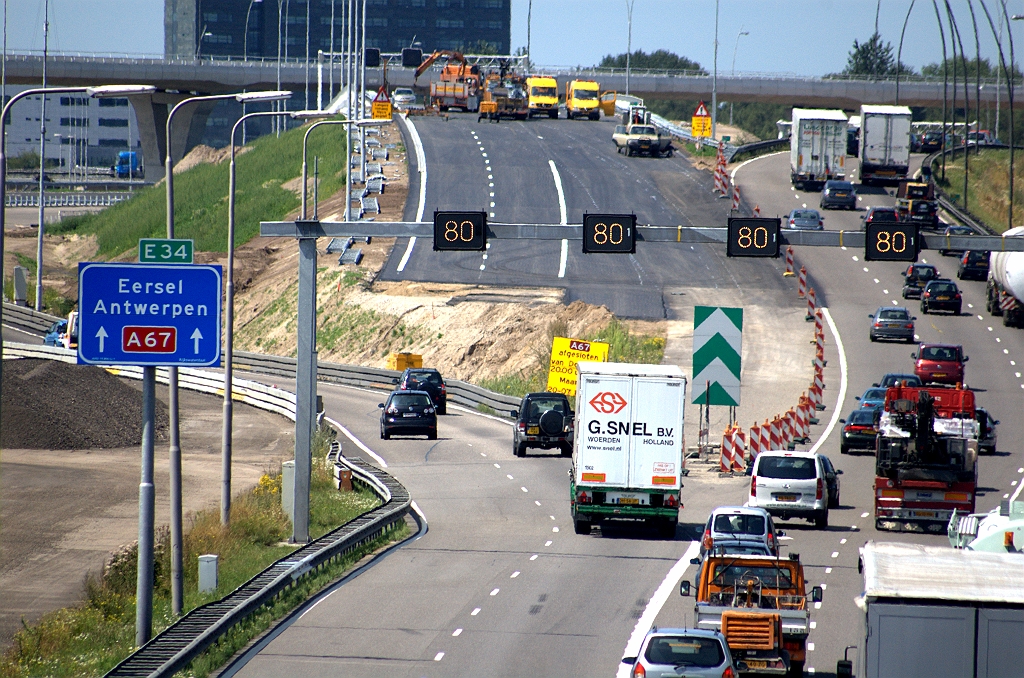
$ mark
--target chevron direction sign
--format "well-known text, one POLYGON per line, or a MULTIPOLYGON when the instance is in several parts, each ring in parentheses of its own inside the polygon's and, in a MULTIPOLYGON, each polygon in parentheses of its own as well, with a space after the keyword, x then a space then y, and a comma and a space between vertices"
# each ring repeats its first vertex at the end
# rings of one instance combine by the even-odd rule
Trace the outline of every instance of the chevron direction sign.
POLYGON ((692 403, 725 406, 738 406, 740 402, 741 354, 743 314, 743 308, 696 306, 694 311, 692 403))

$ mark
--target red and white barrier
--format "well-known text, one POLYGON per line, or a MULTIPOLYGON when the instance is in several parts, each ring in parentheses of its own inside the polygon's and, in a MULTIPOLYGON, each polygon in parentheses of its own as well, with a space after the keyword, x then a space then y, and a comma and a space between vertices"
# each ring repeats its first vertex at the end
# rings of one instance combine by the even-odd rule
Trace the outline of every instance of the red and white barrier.
POLYGON ((811 321, 814 319, 817 308, 815 289, 812 287, 807 290, 807 309, 806 320, 811 321))
POLYGON ((786 271, 782 274, 786 277, 794 276, 794 255, 793 250, 791 246, 787 246, 786 251, 786 271))
POLYGON ((724 430, 720 452, 720 471, 724 473, 731 472, 733 464, 733 428, 730 426, 724 430))
POLYGON ((798 281, 798 296, 802 298, 806 296, 807 284, 807 273, 806 268, 802 266, 799 270, 798 281))
POLYGON ((749 443, 747 447, 747 458, 748 463, 752 463, 761 452, 761 427, 756 423, 749 429, 749 443))
POLYGON ((738 210, 740 205, 740 190, 738 185, 734 185, 733 188, 732 206, 732 210, 738 210))
POLYGON ((777 414, 771 422, 770 435, 770 451, 776 451, 785 449, 782 434, 782 430, 780 417, 777 414))
POLYGON ((754 216, 756 217, 760 217, 760 210, 759 205, 755 205, 753 212, 754 216))
POLYGON ((746 453, 746 437, 742 428, 737 425, 734 426, 733 469, 734 472, 743 472, 746 467, 745 463, 746 453))
POLYGON ((768 419, 765 419, 764 424, 761 425, 759 434, 760 440, 760 451, 763 452, 772 450, 771 443, 771 435, 770 437, 771 426, 768 419))

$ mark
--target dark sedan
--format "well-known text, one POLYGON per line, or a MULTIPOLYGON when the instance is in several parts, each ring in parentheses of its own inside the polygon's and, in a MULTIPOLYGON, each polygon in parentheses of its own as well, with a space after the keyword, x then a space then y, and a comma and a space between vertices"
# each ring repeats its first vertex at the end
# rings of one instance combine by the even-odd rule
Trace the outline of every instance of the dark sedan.
POLYGON ((429 368, 407 368, 399 379, 394 382, 398 385, 398 390, 419 390, 427 392, 430 396, 439 414, 445 416, 447 407, 446 385, 442 376, 437 369, 429 368))
POLYGON ((962 296, 955 282, 948 280, 934 280, 927 283, 921 296, 921 312, 926 314, 935 311, 949 311, 956 315, 960 315, 962 307, 962 296))
POLYGON ((986 280, 988 276, 989 266, 989 252, 985 251, 966 251, 960 258, 957 274, 957 278, 963 280, 986 280))
POLYGON ((861 218, 863 221, 862 228, 866 229, 868 224, 881 223, 899 223, 899 216, 895 207, 879 207, 869 207, 865 213, 861 218))
POLYGON ((854 186, 851 182, 831 180, 825 183, 819 203, 820 208, 825 209, 839 208, 850 209, 856 209, 857 205, 857 196, 854 186))
MULTIPOLYGON (((951 226, 947 226, 943 235, 950 236, 973 235, 974 231, 967 226, 953 225, 951 226)), ((946 256, 952 254, 963 255, 963 250, 939 248, 939 255, 946 256)))
POLYGON ((933 153, 939 151, 942 145, 942 132, 926 132, 921 139, 921 152, 926 153, 933 153))
POLYGON ((903 298, 920 298, 924 288, 928 282, 938 279, 942 277, 934 265, 927 264, 912 264, 906 270, 901 273, 905 278, 902 294, 903 298))
POLYGON ((393 435, 426 435, 429 440, 437 439, 437 413, 429 393, 425 391, 405 391, 393 391, 389 396, 387 402, 377 405, 381 409, 380 424, 380 434, 382 439, 387 440, 393 435))
POLYGON ((840 447, 841 454, 847 454, 852 450, 875 450, 877 433, 875 426, 875 419, 876 415, 874 411, 865 409, 856 409, 845 419, 840 419, 840 423, 844 424, 840 447))
POLYGON ((889 388, 897 385, 898 383, 906 387, 920 387, 922 384, 921 380, 916 374, 900 373, 886 373, 878 383, 872 385, 878 387, 889 388))
POLYGON ((869 331, 869 338, 872 342, 882 339, 891 339, 913 343, 915 339, 915 331, 914 318, 905 307, 879 307, 874 314, 868 314, 872 321, 869 331))

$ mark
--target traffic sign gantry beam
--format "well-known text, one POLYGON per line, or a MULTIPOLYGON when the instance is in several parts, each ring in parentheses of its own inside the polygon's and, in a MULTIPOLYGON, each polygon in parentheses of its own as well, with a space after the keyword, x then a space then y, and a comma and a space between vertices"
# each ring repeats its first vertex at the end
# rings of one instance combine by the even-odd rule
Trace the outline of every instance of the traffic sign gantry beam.
MULTIPOLYGON (((411 237, 430 238, 434 234, 432 222, 323 222, 261 222, 260 235, 266 237, 316 238, 321 237, 411 237)), ((920 250, 936 250, 941 249, 987 251, 1024 252, 1024 236, 1010 236, 972 235, 960 236, 920 233, 920 250)), ((674 242, 690 244, 725 244, 727 240, 727 227, 662 226, 637 225, 637 242, 674 242)), ((487 239, 582 240, 582 225, 541 224, 510 224, 487 222, 487 239)), ((865 248, 865 232, 860 230, 852 231, 811 231, 780 229, 781 245, 828 247, 846 247, 860 249, 865 248)))

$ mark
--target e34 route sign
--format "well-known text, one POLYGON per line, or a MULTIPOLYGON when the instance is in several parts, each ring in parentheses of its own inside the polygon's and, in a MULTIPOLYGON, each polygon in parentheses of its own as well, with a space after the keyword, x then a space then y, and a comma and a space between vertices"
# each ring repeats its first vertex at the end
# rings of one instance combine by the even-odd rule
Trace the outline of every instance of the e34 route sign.
POLYGON ((83 364, 158 366, 219 366, 221 351, 221 305, 222 271, 218 265, 175 265, 83 263, 79 263, 79 326, 78 363, 83 364))

